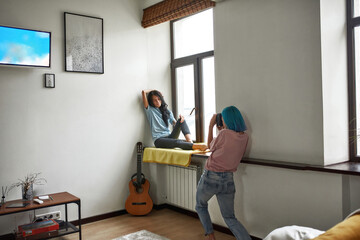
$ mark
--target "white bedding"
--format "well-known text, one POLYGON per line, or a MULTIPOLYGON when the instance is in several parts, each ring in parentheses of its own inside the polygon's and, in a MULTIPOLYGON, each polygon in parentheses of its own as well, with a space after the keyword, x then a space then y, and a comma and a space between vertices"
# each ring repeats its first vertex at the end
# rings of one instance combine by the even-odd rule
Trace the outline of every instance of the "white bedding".
POLYGON ((280 228, 278 228, 273 231, 266 236, 263 240, 306 240, 314 238, 325 232, 316 229, 305 227, 303 227, 294 225, 292 226, 287 226, 280 228))

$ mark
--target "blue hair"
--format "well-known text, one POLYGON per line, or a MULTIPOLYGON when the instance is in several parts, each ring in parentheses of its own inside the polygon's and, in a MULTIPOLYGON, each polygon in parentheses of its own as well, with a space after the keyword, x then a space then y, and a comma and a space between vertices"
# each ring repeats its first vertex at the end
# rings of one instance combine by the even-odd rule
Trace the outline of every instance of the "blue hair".
POLYGON ((224 108, 222 112, 222 116, 226 125, 228 129, 238 132, 242 132, 246 130, 247 129, 243 118, 239 110, 234 106, 230 106, 225 108, 224 108))

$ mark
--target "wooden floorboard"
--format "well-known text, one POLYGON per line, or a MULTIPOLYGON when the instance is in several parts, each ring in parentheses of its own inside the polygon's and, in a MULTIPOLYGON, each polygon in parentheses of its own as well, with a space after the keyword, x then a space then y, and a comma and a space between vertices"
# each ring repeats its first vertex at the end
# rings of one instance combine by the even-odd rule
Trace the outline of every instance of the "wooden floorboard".
MULTIPOLYGON (((149 215, 137 217, 127 214, 103 220, 82 225, 82 238, 86 240, 103 240, 112 239, 134 232, 141 230, 147 230, 154 233, 168 238, 172 240, 201 240, 205 239, 203 229, 199 220, 193 217, 185 215, 169 209, 154 210, 149 215)), ((231 236, 231 235, 215 231, 215 236, 221 240, 235 240, 235 237, 231 236)), ((72 234, 54 239, 61 240, 78 240, 78 233, 72 234)))

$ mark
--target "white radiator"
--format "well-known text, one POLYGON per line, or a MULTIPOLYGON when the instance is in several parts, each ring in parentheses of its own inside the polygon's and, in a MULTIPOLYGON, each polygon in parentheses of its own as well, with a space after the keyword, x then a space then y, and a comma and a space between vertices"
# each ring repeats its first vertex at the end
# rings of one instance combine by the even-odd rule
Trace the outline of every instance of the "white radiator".
POLYGON ((166 195, 167 199, 167 203, 175 206, 183 208, 188 210, 195 211, 196 197, 196 190, 197 184, 201 176, 202 170, 202 166, 190 165, 189 167, 185 167, 168 165, 167 168, 166 180, 167 182, 167 191, 166 195))

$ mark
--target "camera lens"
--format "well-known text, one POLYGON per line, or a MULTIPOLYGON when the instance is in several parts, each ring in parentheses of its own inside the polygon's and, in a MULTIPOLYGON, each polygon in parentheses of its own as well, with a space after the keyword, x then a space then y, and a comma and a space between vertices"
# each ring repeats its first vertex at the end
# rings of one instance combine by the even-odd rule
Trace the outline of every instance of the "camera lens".
POLYGON ((222 117, 221 113, 218 113, 216 116, 216 123, 217 127, 222 127, 223 126, 222 117))

